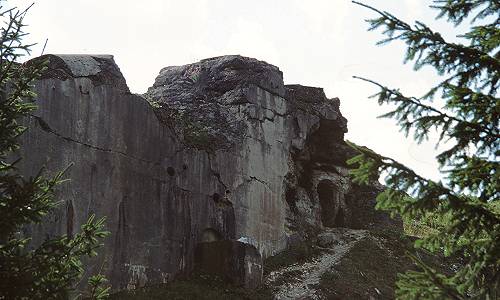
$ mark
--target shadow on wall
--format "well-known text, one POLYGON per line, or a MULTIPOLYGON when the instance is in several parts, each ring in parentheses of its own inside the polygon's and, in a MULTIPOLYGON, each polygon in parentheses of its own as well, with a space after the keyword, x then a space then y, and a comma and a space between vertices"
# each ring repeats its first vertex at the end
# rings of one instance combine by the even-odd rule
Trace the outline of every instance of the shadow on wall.
POLYGON ((200 273, 218 276, 237 286, 242 286, 246 288, 256 288, 261 284, 263 273, 263 266, 261 254, 256 247, 250 244, 230 239, 223 239, 223 236, 216 230, 212 228, 206 228, 202 233, 202 241, 196 245, 195 252, 195 269, 200 273))
POLYGON ((204 230, 202 234, 202 242, 213 242, 222 240, 222 235, 216 230, 212 228, 208 228, 204 230))
POLYGON ((322 225, 326 227, 345 227, 345 213, 343 208, 340 202, 341 195, 339 190, 333 182, 329 180, 323 180, 318 183, 317 187, 317 191, 320 203, 321 213, 321 217, 322 225))

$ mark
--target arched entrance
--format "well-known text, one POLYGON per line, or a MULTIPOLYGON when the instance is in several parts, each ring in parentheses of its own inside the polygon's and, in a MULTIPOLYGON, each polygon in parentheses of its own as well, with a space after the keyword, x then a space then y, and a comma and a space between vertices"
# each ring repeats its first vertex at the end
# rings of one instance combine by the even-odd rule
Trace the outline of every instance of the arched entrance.
POLYGON ((329 180, 321 180, 317 186, 317 190, 321 211, 321 219, 323 226, 328 227, 344 227, 344 213, 342 208, 340 205, 340 196, 339 192, 337 188, 333 182, 329 180))

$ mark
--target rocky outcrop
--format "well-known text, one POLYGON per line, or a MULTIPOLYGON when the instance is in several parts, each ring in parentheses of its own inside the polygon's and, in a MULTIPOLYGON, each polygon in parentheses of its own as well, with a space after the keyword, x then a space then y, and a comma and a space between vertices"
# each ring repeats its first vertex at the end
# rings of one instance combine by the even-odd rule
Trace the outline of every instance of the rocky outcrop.
POLYGON ((174 277, 191 272, 194 266, 194 250, 199 243, 226 240, 243 240, 253 245, 264 258, 286 249, 290 237, 304 236, 324 227, 361 227, 393 224, 386 216, 373 211, 374 193, 353 185, 349 179, 345 160, 353 154, 342 138, 347 130, 347 122, 340 112, 338 99, 328 99, 322 89, 295 85, 285 86, 279 68, 254 59, 238 56, 225 56, 208 59, 189 65, 162 69, 153 86, 143 96, 131 94, 122 75, 111 56, 48 55, 49 66, 43 78, 36 84, 38 110, 25 122, 30 129, 23 137, 20 155, 24 158, 21 169, 24 174, 32 175, 45 165, 49 173, 73 164, 67 174, 71 180, 60 187, 57 197, 64 202, 42 226, 26 229, 35 235, 34 243, 40 242, 47 235, 73 234, 91 214, 108 217, 106 225, 111 234, 97 259, 86 263, 89 275, 102 267, 115 288, 134 288, 147 284, 167 281, 174 277))

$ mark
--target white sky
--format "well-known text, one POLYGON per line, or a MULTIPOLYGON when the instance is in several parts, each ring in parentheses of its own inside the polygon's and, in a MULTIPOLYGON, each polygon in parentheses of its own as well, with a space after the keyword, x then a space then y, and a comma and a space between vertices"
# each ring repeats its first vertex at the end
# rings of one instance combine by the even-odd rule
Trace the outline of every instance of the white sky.
MULTIPOLYGON (((416 145, 411 138, 406 140, 392 120, 376 119, 388 108, 380 108, 374 99, 366 99, 378 90, 366 82, 352 79, 353 75, 371 78, 386 85, 399 88, 409 95, 420 96, 438 79, 431 68, 414 73, 411 65, 402 65, 405 47, 400 42, 381 47, 374 44, 383 36, 378 32, 367 32, 368 24, 362 20, 377 16, 373 12, 353 4, 348 0, 144 0, 38 0, 26 19, 30 41, 39 43, 32 54, 38 57, 46 37, 48 41, 45 53, 66 54, 113 54, 132 91, 141 94, 152 84, 160 69, 166 66, 188 64, 204 58, 229 54, 238 54, 256 58, 278 66, 283 71, 285 83, 323 87, 328 97, 340 97, 341 111, 349 121, 347 139, 369 147, 380 153, 394 158, 412 167, 421 174, 433 178, 438 178, 433 144, 416 145)), ((431 0, 365 0, 364 2, 390 12, 407 21, 422 20, 435 29, 453 38, 455 30, 444 21, 434 21, 436 12, 428 8, 431 0)), ((7 4, 24 7, 33 2, 24 0, 11 1, 7 4)))

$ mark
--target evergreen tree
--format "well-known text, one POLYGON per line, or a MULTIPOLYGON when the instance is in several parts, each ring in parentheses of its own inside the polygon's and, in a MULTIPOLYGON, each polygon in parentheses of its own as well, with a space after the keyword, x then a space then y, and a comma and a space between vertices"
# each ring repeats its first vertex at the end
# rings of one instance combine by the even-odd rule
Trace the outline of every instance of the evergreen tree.
POLYGON ((432 66, 443 79, 421 97, 406 96, 397 89, 390 88, 371 80, 357 77, 378 86, 381 90, 374 96, 380 105, 388 104, 395 108, 381 116, 394 119, 406 135, 412 133, 417 143, 427 139, 433 130, 439 133, 438 143, 448 141, 452 146, 441 152, 436 156, 443 179, 437 182, 425 178, 393 159, 379 155, 365 148, 354 146, 361 153, 349 162, 357 167, 352 173, 357 182, 367 182, 383 173, 388 189, 377 197, 377 207, 410 218, 419 218, 430 214, 446 222, 440 232, 417 241, 416 246, 432 251, 463 258, 463 264, 451 275, 441 274, 427 265, 415 255, 410 254, 418 266, 418 271, 409 271, 398 276, 396 296, 400 299, 496 299, 500 294, 500 182, 498 173, 500 148, 499 120, 500 104, 498 93, 500 74, 500 2, 496 0, 434 0, 431 8, 438 10, 438 18, 445 18, 455 26, 470 20, 471 25, 467 33, 459 36, 461 42, 450 42, 422 22, 416 22, 413 26, 389 13, 358 2, 352 1, 377 13, 379 17, 367 21, 371 25, 370 30, 382 29, 385 36, 378 44, 384 44, 398 40, 403 41, 407 47, 405 62, 412 62, 416 71, 425 66, 432 66), (444 106, 439 108, 432 100, 438 98, 442 99, 444 106))
MULTIPOLYGON (((24 55, 29 54, 31 45, 24 44, 22 40, 25 36, 23 20, 28 10, 21 11, 15 8, 9 9, 4 8, 5 1, 0 0, 0 18, 4 23, 0 35, 0 191, 0 299, 65 299, 82 275, 81 257, 96 255, 95 251, 100 245, 99 240, 107 234, 103 229, 103 219, 95 220, 93 216, 81 227, 81 231, 72 237, 64 236, 48 240, 34 250, 29 245, 29 237, 23 236, 20 232, 23 226, 39 223, 56 205, 54 190, 62 180, 62 172, 51 178, 45 178, 41 172, 30 178, 24 178, 15 167, 20 160, 12 161, 15 150, 19 148, 18 138, 27 129, 18 122, 36 108, 32 101, 35 95, 32 89, 32 84, 43 72, 46 63, 19 63, 18 60, 24 55)), ((92 299, 101 299, 107 295, 109 289, 103 287, 104 278, 101 274, 91 277, 89 281, 90 292, 86 295, 92 299)))

